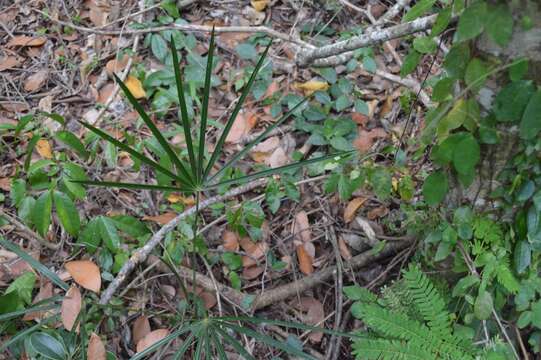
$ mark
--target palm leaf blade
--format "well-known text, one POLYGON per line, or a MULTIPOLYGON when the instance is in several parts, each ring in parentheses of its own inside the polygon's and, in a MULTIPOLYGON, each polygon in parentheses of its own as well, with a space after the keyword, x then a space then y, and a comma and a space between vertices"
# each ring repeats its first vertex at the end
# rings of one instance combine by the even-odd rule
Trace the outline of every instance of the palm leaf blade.
POLYGON ((178 187, 172 186, 168 186, 148 184, 131 183, 115 182, 103 181, 81 180, 70 180, 70 182, 79 183, 79 184, 95 186, 106 187, 122 188, 129 189, 154 190, 161 191, 172 191, 188 193, 193 191, 189 189, 183 189, 178 187))

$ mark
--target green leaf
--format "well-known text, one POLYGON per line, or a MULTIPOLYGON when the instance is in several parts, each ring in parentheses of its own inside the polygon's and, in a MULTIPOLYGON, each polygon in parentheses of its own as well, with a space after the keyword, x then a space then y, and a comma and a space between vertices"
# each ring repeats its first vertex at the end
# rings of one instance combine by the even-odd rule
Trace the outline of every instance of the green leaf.
POLYGON ((446 56, 444 60, 444 67, 447 72, 450 76, 461 80, 464 76, 465 70, 470 58, 470 49, 467 43, 462 44, 454 44, 451 48, 449 52, 446 56))
POLYGON ((531 320, 532 325, 540 329, 541 329, 541 300, 536 301, 533 305, 532 303, 531 309, 532 313, 531 320))
POLYGON ((413 42, 413 46, 415 50, 422 54, 428 54, 433 53, 435 52, 437 48, 437 44, 433 38, 425 36, 426 37, 419 37, 415 38, 413 42))
POLYGON ((453 88, 456 80, 450 77, 446 77, 441 79, 435 84, 433 89, 432 100, 437 102, 441 102, 446 101, 452 99, 453 95, 453 88))
POLYGON ((522 117, 520 125, 520 137, 527 140, 532 139, 536 136, 541 129, 541 89, 538 89, 536 93, 530 97, 530 99, 522 117))
POLYGON ((453 160, 453 164, 456 171, 460 174, 466 175, 472 172, 475 167, 480 159, 480 147, 476 139, 472 135, 468 135, 462 140, 458 143, 454 151, 453 160))
POLYGON ((23 300, 26 304, 30 304, 32 301, 32 292, 37 278, 35 274, 31 272, 25 272, 24 274, 16 278, 9 286, 4 293, 7 294, 13 292, 17 293, 19 299, 23 300))
POLYGON ((167 43, 161 35, 157 34, 152 34, 150 43, 152 52, 155 57, 161 61, 164 62, 168 54, 168 48, 167 43))
POLYGON ((64 193, 58 191, 54 191, 53 195, 56 211, 56 212, 61 223, 64 228, 70 235, 75 236, 78 234, 80 227, 80 220, 79 213, 73 202, 69 196, 64 193))
POLYGON ((460 279, 456 284, 453 289, 452 294, 453 297, 464 296, 467 292, 468 289, 475 285, 479 283, 480 281, 478 277, 474 275, 469 275, 460 279))
POLYGON ((367 289, 358 285, 352 285, 350 286, 344 286, 343 290, 348 299, 353 301, 357 301, 359 300, 363 302, 376 302, 378 297, 367 289))
POLYGON ((29 344, 31 348, 36 354, 41 356, 49 360, 66 360, 67 356, 67 351, 62 343, 52 336, 47 333, 43 332, 36 332, 31 334, 28 340, 29 344))
POLYGON ((15 207, 19 207, 19 206, 25 195, 26 189, 26 183, 24 179, 14 179, 11 183, 10 193, 10 197, 12 202, 15 207))
POLYGON ((163 0, 160 5, 171 17, 175 18, 175 19, 180 17, 179 9, 178 9, 176 0, 163 0))
POLYGON ((254 60, 257 56, 257 51, 254 45, 247 43, 241 43, 235 47, 235 50, 241 59, 246 60, 254 60))
POLYGON ((88 158, 89 154, 85 147, 77 137, 76 135, 69 131, 60 131, 56 133, 56 138, 73 149, 80 156, 85 160, 88 158))
POLYGON ((404 59, 403 64, 400 71, 400 75, 401 77, 405 77, 413 72, 417 67, 422 57, 422 54, 412 49, 404 59))
POLYGON ((328 83, 333 84, 337 81, 337 74, 335 69, 333 68, 327 67, 329 68, 323 68, 319 69, 319 73, 328 83))
POLYGON ((364 56, 363 59, 363 67, 366 71, 371 73, 375 73, 377 69, 377 65, 373 57, 369 56, 364 56))
POLYGON ((96 251, 102 240, 100 230, 99 217, 91 220, 87 224, 80 233, 77 242, 86 246, 86 248, 89 253, 93 253, 96 251))
POLYGON ((335 107, 336 111, 340 112, 348 108, 353 104, 347 95, 340 95, 337 99, 335 103, 335 107))
POLYGON ((431 156, 432 160, 437 164, 442 166, 447 165, 453 160, 453 155, 458 143, 462 140, 467 136, 467 132, 457 132, 459 133, 454 133, 447 137, 442 143, 435 146, 432 151, 431 156))
POLYGON ((477 297, 474 304, 474 313, 476 317, 480 320, 485 320, 489 318, 492 312, 493 308, 493 299, 491 294, 487 291, 481 291, 477 297))
POLYGON ((12 292, 10 293, 5 293, 4 295, 0 296, 0 314, 9 314, 13 312, 17 311, 20 305, 20 300, 17 292, 12 292))
POLYGON ((448 26, 450 22, 452 14, 452 10, 451 7, 446 7, 440 11, 436 20, 432 28, 430 35, 434 37, 442 33, 448 26))
POLYGON ((484 28, 484 23, 486 19, 487 9, 487 4, 483 1, 477 1, 466 8, 459 18, 457 29, 455 36, 457 42, 461 42, 469 40, 481 34, 484 28))
POLYGON ((38 233, 44 237, 47 233, 51 221, 52 203, 52 199, 50 191, 44 191, 37 200, 33 209, 32 210, 32 221, 38 233))
POLYGON ((446 174, 440 170, 433 173, 427 177, 423 185, 422 191, 426 203, 433 206, 439 204, 445 197, 447 193, 448 189, 448 182, 446 174))
POLYGON ((520 240, 516 245, 514 251, 514 260, 515 270, 518 274, 522 274, 531 265, 532 252, 530 244, 525 240, 520 240))
POLYGON ((467 101, 461 98, 457 101, 447 115, 442 119, 438 125, 437 130, 438 139, 442 139, 446 138, 450 131, 458 128, 462 126, 466 120, 468 116, 468 105, 467 101))
POLYGON ((100 235, 103 241, 106 246, 111 252, 116 253, 120 248, 121 241, 116 228, 113 220, 105 216, 99 216, 99 227, 100 235))
POLYGON ((513 31, 513 19, 511 11, 506 4, 501 4, 489 8, 488 17, 486 28, 489 35, 496 43, 502 47, 505 47, 509 42, 511 38, 513 31))
POLYGON ((515 62, 509 69, 509 76, 511 81, 516 81, 520 80, 527 74, 529 66, 529 63, 527 58, 523 58, 515 62))
POLYGON ((477 58, 473 58, 469 63, 466 69, 465 77, 465 81, 467 85, 471 88, 471 91, 477 92, 483 85, 485 83, 488 72, 489 74, 489 70, 484 62, 477 58))
POLYGON ((517 326, 519 329, 523 329, 524 328, 530 324, 532 320, 532 315, 533 315, 531 311, 525 311, 521 313, 517 321, 517 326))
POLYGON ((437 0, 420 0, 409 10, 403 18, 403 22, 404 21, 408 22, 414 20, 427 12, 432 8, 436 1, 437 0))
POLYGON ((523 81, 517 81, 507 84, 498 94, 495 99, 493 110, 497 120, 501 122, 508 122, 520 120, 531 97, 535 91, 535 87, 531 81, 521 80, 523 81))

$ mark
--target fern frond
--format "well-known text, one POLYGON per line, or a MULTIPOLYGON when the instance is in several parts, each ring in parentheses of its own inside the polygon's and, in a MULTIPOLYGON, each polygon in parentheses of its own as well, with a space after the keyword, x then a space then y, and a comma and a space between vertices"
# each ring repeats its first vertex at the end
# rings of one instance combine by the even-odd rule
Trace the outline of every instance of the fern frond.
POLYGON ((496 277, 498 281, 505 289, 511 293, 515 294, 519 292, 520 285, 510 269, 508 256, 503 258, 504 259, 499 259, 499 263, 496 269, 496 277))
POLYGON ((420 348, 415 347, 403 342, 381 339, 374 340, 368 339, 359 339, 353 343, 353 353, 357 359, 362 360, 413 360, 426 360, 435 358, 431 354, 420 348))

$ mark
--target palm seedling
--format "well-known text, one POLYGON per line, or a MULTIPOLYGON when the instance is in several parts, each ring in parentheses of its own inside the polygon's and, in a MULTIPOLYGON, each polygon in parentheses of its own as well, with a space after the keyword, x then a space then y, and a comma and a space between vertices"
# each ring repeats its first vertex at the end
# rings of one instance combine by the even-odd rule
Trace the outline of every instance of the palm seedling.
MULTIPOLYGON (((83 184, 97 186, 164 191, 174 191, 196 195, 196 217, 194 223, 194 238, 196 233, 200 194, 224 186, 228 186, 250 181, 296 169, 306 165, 333 159, 339 160, 351 154, 351 151, 308 159, 279 167, 264 170, 235 178, 223 179, 225 172, 244 156, 273 130, 287 119, 304 104, 305 100, 299 102, 240 151, 229 159, 217 170, 213 172, 222 152, 226 139, 257 76, 264 63, 270 44, 265 49, 224 126, 223 131, 216 141, 213 152, 206 158, 206 137, 211 80, 215 42, 214 30, 211 37, 207 60, 199 125, 198 138, 192 137, 192 127, 189 119, 177 51, 172 37, 170 43, 180 110, 180 121, 184 132, 187 155, 187 159, 183 159, 174 147, 170 145, 128 88, 116 75, 116 80, 128 100, 138 113, 161 147, 172 166, 168 167, 136 150, 103 131, 85 122, 80 123, 92 132, 121 149, 171 180, 170 185, 162 185, 99 181, 75 181, 83 184)), ((181 359, 192 343, 196 343, 194 353, 196 358, 213 358, 214 353, 221 359, 226 359, 223 343, 229 343, 239 354, 248 359, 253 358, 231 334, 240 333, 253 337, 265 344, 296 355, 311 358, 299 349, 260 333, 238 325, 238 323, 249 321, 256 322, 255 318, 215 318, 199 317, 192 321, 183 321, 178 329, 134 358, 139 358, 180 336, 186 334, 184 345, 177 351, 175 359, 181 359)), ((306 329, 310 328, 301 324, 281 323, 281 325, 306 329)))

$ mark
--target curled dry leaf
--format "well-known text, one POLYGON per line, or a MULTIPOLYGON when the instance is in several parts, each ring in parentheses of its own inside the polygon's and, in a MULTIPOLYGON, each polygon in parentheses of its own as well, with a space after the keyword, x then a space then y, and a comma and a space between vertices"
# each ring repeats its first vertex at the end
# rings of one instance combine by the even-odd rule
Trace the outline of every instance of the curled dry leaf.
POLYGON ((71 261, 65 264, 66 269, 70 274, 75 282, 81 286, 96 293, 99 293, 101 286, 101 276, 100 271, 97 265, 93 262, 89 260, 80 260, 78 261, 71 261))
POLYGON ((212 292, 203 290, 198 293, 198 295, 203 301, 205 308, 208 310, 212 309, 217 303, 216 295, 212 292))
POLYGON ((351 222, 355 217, 357 211, 363 204, 367 199, 368 198, 362 197, 356 197, 349 202, 344 211, 344 221, 347 223, 351 222))
POLYGON ((44 139, 39 139, 36 144, 36 149, 39 154, 42 158, 48 159, 52 159, 53 155, 52 154, 52 149, 50 144, 48 140, 44 139))
POLYGON ((247 280, 251 280, 255 279, 260 276, 263 272, 264 268, 261 266, 254 265, 254 266, 244 268, 242 274, 242 278, 247 280))
POLYGON ((130 91, 136 99, 146 98, 146 94, 143 88, 141 81, 137 78, 133 76, 129 75, 124 82, 126 86, 130 91))
POLYGON ((43 36, 38 37, 34 37, 23 35, 18 35, 20 36, 15 36, 12 38, 10 40, 6 45, 8 47, 24 47, 29 46, 27 47, 39 46, 43 45, 47 40, 47 38, 43 36))
POLYGON ((100 337, 92 331, 88 344, 87 351, 87 360, 106 360, 107 356, 105 347, 100 337))
POLYGON ((24 84, 24 90, 28 92, 33 92, 41 88, 44 84, 48 77, 48 72, 45 68, 29 76, 26 80, 24 84))
POLYGON ((132 327, 132 331, 133 337, 132 339, 134 344, 138 344, 141 339, 151 332, 150 324, 148 319, 146 316, 142 315, 135 320, 132 327))
POLYGON ((111 77, 116 73, 122 72, 125 68, 126 67, 130 57, 126 54, 124 54, 122 58, 117 60, 116 58, 111 60, 107 62, 106 66, 106 70, 107 74, 111 77))
POLYGON ((339 237, 338 240, 338 247, 341 255, 344 260, 349 260, 353 257, 352 256, 351 252, 348 246, 342 237, 339 237))
POLYGON ((180 194, 172 193, 167 198, 167 200, 171 203, 178 203, 182 204, 186 206, 191 206, 195 205, 196 202, 194 196, 190 196, 186 197, 180 194))
POLYGON ((239 235, 234 232, 226 230, 223 234, 223 248, 228 251, 238 251, 239 249, 239 235))
POLYGON ((262 11, 267 7, 269 0, 252 0, 251 3, 252 7, 257 11, 261 12, 262 11))
POLYGON ((238 114, 234 121, 230 131, 226 139, 226 143, 236 144, 240 143, 245 136, 253 129, 257 122, 257 117, 253 112, 246 111, 238 114))
POLYGON ((292 224, 292 229, 291 231, 294 236, 294 240, 297 240, 303 242, 308 242, 312 241, 312 237, 308 217, 305 211, 301 209, 295 216, 295 218, 292 224))
POLYGON ((289 161, 289 158, 285 151, 282 147, 278 147, 265 162, 268 165, 272 168, 274 168, 286 165, 289 161))
POLYGON ((110 97, 113 93, 115 88, 115 85, 111 82, 109 82, 103 86, 99 91, 98 95, 97 102, 102 104, 106 104, 110 97))
MULTIPOLYGON (((303 322, 309 325, 316 326, 322 326, 325 318, 325 314, 323 304, 315 298, 307 297, 301 297, 297 303, 295 304, 297 309, 307 314, 303 315, 303 322)), ((319 343, 323 336, 323 332, 310 332, 309 338, 312 343, 319 343)))
POLYGON ((359 130, 358 136, 353 142, 354 147, 362 153, 364 153, 370 150, 373 144, 375 139, 380 138, 386 138, 387 134, 384 129, 380 128, 376 128, 368 131, 363 129, 359 130))
POLYGON ((367 217, 369 220, 373 220, 386 216, 389 211, 387 207, 383 206, 380 206, 371 210, 367 213, 367 217))
POLYGON ((298 257, 299 264, 299 268, 303 274, 308 275, 313 273, 314 271, 313 263, 313 259, 307 252, 303 244, 296 246, 297 259, 298 257))
POLYGON ((136 348, 137 353, 141 352, 155 343, 169 335, 169 330, 165 329, 160 329, 152 331, 146 335, 140 340, 138 342, 136 348))
MULTIPOLYGON (((71 331, 73 328, 82 306, 82 301, 81 294, 79 290, 76 286, 72 286, 67 292, 62 302, 61 309, 61 318, 63 326, 66 330, 71 331)), ((78 334, 79 330, 79 324, 75 330, 78 334)))
POLYGON ((161 225, 165 225, 166 224, 175 218, 177 214, 176 214, 172 212, 168 212, 155 216, 145 216, 141 219, 148 221, 152 221, 157 223, 161 225))
POLYGON ((0 72, 4 71, 5 70, 13 68, 21 64, 22 63, 21 59, 15 56, 7 56, 0 59, 0 72))
POLYGON ((359 216, 355 219, 359 227, 362 229, 365 234, 369 244, 373 246, 377 244, 378 240, 376 236, 376 234, 374 230, 370 224, 367 220, 359 216))
POLYGON ((257 261, 264 257, 267 252, 268 248, 267 244, 263 242, 256 243, 252 242, 249 237, 243 237, 239 239, 239 243, 241 247, 249 256, 242 256, 243 267, 249 267, 257 264, 257 261))
POLYGON ((303 83, 294 83, 294 88, 298 90, 302 90, 307 97, 316 91, 325 91, 329 88, 329 84, 328 83, 324 81, 314 80, 310 80, 310 81, 303 83))

